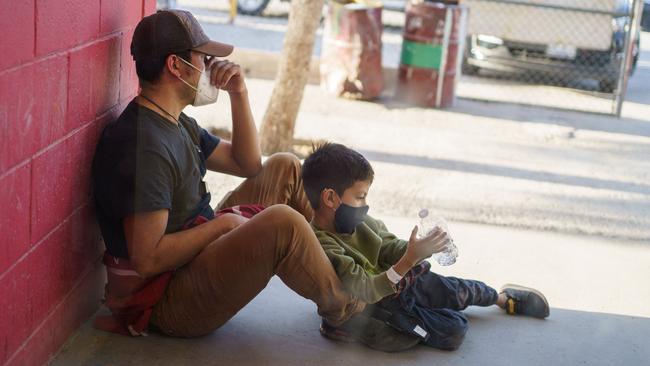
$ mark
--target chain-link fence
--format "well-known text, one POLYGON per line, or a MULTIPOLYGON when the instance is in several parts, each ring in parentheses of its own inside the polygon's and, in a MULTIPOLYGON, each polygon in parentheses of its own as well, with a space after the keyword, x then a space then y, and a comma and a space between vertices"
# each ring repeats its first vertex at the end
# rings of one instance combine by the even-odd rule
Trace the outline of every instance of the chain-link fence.
POLYGON ((634 72, 639 53, 639 22, 642 0, 464 0, 460 3, 469 6, 468 36, 466 42, 462 68, 463 74, 456 93, 462 97, 604 113, 620 114, 620 102, 624 96, 626 77, 634 72))

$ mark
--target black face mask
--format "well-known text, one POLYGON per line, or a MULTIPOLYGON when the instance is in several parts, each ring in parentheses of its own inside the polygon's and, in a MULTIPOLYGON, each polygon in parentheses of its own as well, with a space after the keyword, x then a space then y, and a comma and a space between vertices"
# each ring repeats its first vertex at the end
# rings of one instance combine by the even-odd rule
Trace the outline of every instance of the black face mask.
POLYGON ((366 218, 367 213, 369 209, 369 206, 353 207, 342 203, 339 207, 335 212, 335 227, 337 232, 341 233, 352 234, 357 226, 366 218))

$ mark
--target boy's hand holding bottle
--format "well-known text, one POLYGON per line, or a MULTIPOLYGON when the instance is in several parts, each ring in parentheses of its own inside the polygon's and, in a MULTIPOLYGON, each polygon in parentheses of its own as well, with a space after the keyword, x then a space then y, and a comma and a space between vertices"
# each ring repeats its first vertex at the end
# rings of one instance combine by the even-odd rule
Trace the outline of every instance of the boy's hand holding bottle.
POLYGON ((396 272, 403 276, 411 268, 419 263, 423 260, 433 255, 440 265, 447 266, 455 263, 458 251, 449 234, 447 224, 443 218, 435 215, 429 215, 428 209, 423 209, 418 214, 420 221, 419 225, 415 226, 411 234, 406 252, 393 267, 396 272))
POLYGON ((429 233, 425 236, 418 238, 417 234, 419 229, 415 225, 410 237, 406 252, 393 267, 397 273, 403 276, 409 270, 423 260, 430 257, 435 253, 444 251, 450 242, 450 240, 446 233, 442 229, 437 228, 429 233))

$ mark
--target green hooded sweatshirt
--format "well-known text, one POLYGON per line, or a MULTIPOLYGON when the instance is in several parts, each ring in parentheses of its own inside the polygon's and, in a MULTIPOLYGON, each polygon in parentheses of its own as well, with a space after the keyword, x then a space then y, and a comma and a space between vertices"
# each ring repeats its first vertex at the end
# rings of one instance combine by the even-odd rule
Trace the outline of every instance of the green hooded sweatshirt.
POLYGON ((384 297, 396 293, 395 286, 388 278, 385 272, 402 257, 406 250, 408 242, 397 238, 394 234, 390 233, 382 221, 367 216, 365 220, 357 226, 353 234, 334 233, 320 229, 312 223, 312 227, 325 252, 347 291, 367 303, 376 303, 384 297))

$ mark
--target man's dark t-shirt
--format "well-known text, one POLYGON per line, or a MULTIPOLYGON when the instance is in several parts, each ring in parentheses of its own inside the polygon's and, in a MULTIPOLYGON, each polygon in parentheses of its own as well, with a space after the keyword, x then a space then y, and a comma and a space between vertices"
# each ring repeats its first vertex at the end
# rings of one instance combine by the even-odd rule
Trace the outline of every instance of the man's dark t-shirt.
POLYGON ((205 160, 214 151, 220 140, 199 126, 195 120, 181 112, 178 125, 173 123, 155 112, 132 101, 122 113, 117 120, 107 125, 103 132, 96 150, 92 169, 97 216, 108 253, 116 257, 129 258, 123 228, 123 218, 131 214, 149 212, 166 209, 170 212, 165 233, 172 233, 180 230, 199 215, 212 219, 214 214, 209 205, 210 196, 202 179, 206 172, 205 160))

